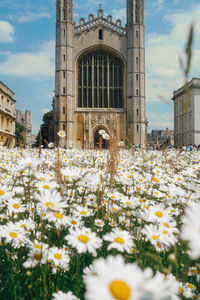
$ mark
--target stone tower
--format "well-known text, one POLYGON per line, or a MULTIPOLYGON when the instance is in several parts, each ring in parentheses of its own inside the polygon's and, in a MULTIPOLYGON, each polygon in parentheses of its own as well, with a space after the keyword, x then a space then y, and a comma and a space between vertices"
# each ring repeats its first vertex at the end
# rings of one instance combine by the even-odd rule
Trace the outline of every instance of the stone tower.
POLYGON ((73 76, 74 72, 73 65, 73 55, 74 25, 74 13, 73 0, 57 0, 56 3, 57 16, 56 25, 56 64, 55 87, 55 94, 54 117, 55 123, 54 127, 55 129, 54 136, 58 141, 57 132, 61 130, 66 132, 66 139, 64 138, 60 139, 59 143, 60 147, 66 145, 66 140, 68 146, 71 147, 73 138, 72 136, 73 132, 73 113, 74 89, 73 76))
POLYGON ((145 39, 144 16, 144 0, 127 0, 127 114, 128 136, 130 141, 134 144, 146 144, 146 110, 145 87, 145 39))
POLYGON ((98 133, 99 129, 103 129, 109 134, 111 125, 113 128, 118 140, 124 140, 128 137, 131 143, 136 144, 146 144, 146 111, 145 88, 145 50, 144 39, 145 35, 144 26, 144 0, 127 0, 127 23, 125 28, 119 19, 114 22, 111 15, 105 16, 101 5, 98 10, 96 18, 93 14, 89 15, 88 20, 81 18, 78 25, 74 24, 73 12, 74 14, 73 0, 57 0, 56 45, 56 66, 55 85, 54 116, 54 126, 55 130, 54 135, 56 144, 61 146, 85 148, 94 148, 98 140, 98 133), (60 130, 64 130, 66 134, 66 138, 59 138, 56 133, 60 130))

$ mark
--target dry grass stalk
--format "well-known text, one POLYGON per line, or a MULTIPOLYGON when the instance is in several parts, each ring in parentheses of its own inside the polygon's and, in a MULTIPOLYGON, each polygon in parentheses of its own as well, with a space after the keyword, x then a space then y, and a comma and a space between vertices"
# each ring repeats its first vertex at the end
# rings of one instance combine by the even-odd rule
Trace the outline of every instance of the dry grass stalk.
POLYGON ((108 166, 108 170, 110 174, 110 186, 113 186, 114 182, 114 178, 117 171, 118 164, 119 160, 119 148, 117 144, 117 139, 115 135, 114 134, 113 127, 110 127, 110 132, 109 149, 108 159, 107 162, 108 166))
POLYGON ((64 201, 65 199, 64 192, 62 184, 62 175, 60 171, 60 170, 62 167, 62 163, 60 159, 60 155, 59 148, 57 150, 57 160, 55 164, 55 170, 56 176, 56 180, 59 186, 61 195, 63 199, 64 201))

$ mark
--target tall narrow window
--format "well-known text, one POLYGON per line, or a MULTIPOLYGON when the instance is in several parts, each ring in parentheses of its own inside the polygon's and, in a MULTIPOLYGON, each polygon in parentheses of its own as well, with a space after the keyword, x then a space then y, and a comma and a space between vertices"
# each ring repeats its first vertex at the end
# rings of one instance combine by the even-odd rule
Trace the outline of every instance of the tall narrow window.
POLYGON ((85 55, 79 59, 78 64, 78 107, 91 108, 123 108, 123 99, 124 95, 123 90, 123 66, 121 60, 117 57, 103 50, 96 50, 85 55))
POLYGON ((63 130, 65 130, 65 124, 63 124, 63 130))
POLYGON ((136 57, 136 63, 139 63, 139 57, 136 57))
POLYGON ((139 78, 139 74, 136 74, 136 79, 138 82, 139 78))
POLYGON ((67 93, 66 92, 66 90, 64 86, 63 88, 63 94, 67 93))
POLYGON ((139 90, 137 88, 136 90, 136 94, 138 97, 139 93, 139 90))
POLYGON ((64 38, 66 34, 66 30, 64 28, 64 38))
POLYGON ((63 114, 65 114, 65 107, 63 107, 63 114))
POLYGON ((66 77, 66 74, 64 70, 63 72, 63 79, 67 78, 66 77))
POLYGON ((139 125, 137 125, 137 133, 139 130, 139 125))
POLYGON ((64 62, 66 57, 64 53, 63 55, 63 60, 64 62))
POLYGON ((103 30, 101 29, 99 29, 99 40, 103 40, 103 30))

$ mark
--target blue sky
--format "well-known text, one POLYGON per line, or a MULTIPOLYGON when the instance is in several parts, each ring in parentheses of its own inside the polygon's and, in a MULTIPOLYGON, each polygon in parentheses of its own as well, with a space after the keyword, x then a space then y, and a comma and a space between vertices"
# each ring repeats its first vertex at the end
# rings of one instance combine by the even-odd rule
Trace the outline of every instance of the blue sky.
MULTIPOLYGON (((29 109, 32 113, 33 132, 37 133, 44 113, 51 109, 54 86, 55 44, 55 4, 56 0, 0 0, 0 79, 15 92, 17 102, 16 107, 21 110, 29 109)), ((171 99, 174 90, 180 87, 184 81, 183 73, 180 68, 179 61, 180 56, 185 59, 184 52, 184 48, 191 22, 195 23, 195 40, 193 50, 193 60, 190 77, 200 77, 200 0, 146 0, 145 7, 146 49, 146 87, 148 130, 159 128, 168 128, 173 129, 173 103, 171 99)), ((87 0, 75 0, 75 21, 77 22, 81 16, 86 18, 91 13, 96 14, 100 2, 102 2, 105 15, 112 14, 115 19, 121 18, 125 25, 126 19, 126 0, 105 1, 87 0)))

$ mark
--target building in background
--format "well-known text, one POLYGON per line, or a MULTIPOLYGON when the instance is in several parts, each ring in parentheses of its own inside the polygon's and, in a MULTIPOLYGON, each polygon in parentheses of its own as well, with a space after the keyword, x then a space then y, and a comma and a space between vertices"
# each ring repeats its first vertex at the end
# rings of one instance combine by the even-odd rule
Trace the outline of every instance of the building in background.
POLYGON ((147 139, 148 145, 153 146, 163 145, 168 146, 174 146, 174 131, 167 128, 165 129, 167 130, 153 130, 147 135, 147 139))
POLYGON ((61 146, 87 148, 94 148, 98 142, 98 133, 101 128, 109 134, 111 125, 118 140, 125 140, 127 137, 131 143, 136 145, 141 144, 146 144, 147 131, 145 87, 145 49, 144 4, 144 0, 126 0, 127 4, 126 16, 127 21, 124 27, 120 19, 114 21, 112 15, 105 16, 101 4, 96 16, 90 14, 87 21, 83 18, 79 19, 79 24, 74 24, 74 0, 56 0, 57 9, 56 16, 57 20, 56 25, 56 63, 55 86, 54 117, 54 134, 56 144, 61 146), (66 132, 66 138, 61 138, 57 136, 57 132, 61 130, 66 132))
POLYGON ((15 105, 16 101, 15 100, 15 96, 14 92, 9 89, 4 83, 0 81, 0 142, 3 142, 4 146, 6 146, 10 148, 14 147, 15 143, 15 105))
POLYGON ((22 133, 23 139, 24 137, 24 143, 23 141, 24 146, 31 146, 35 141, 36 136, 32 134, 32 128, 31 115, 31 111, 27 110, 26 109, 24 114, 21 110, 16 110, 16 121, 22 125, 26 128, 26 131, 22 133))
POLYGON ((178 147, 189 144, 196 145, 200 145, 200 78, 194 78, 188 83, 189 91, 186 92, 185 86, 183 86, 177 90, 173 92, 173 96, 172 100, 174 101, 174 120, 175 142, 175 146, 178 147))

